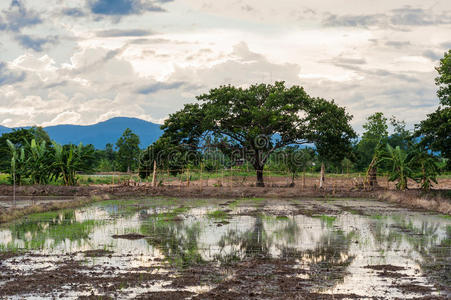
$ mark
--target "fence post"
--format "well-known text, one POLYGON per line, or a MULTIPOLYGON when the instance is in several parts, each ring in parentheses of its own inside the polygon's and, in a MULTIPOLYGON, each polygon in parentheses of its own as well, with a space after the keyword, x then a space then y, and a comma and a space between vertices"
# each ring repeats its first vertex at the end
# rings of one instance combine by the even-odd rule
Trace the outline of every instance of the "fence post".
POLYGON ((156 185, 156 162, 154 159, 153 170, 152 183, 152 187, 155 187, 156 185))
POLYGON ((13 176, 13 201, 15 207, 16 205, 16 182, 15 175, 15 171, 14 169, 13 176))
POLYGON ((188 167, 187 178, 187 187, 189 187, 190 183, 190 170, 188 167))
POLYGON ((202 191, 202 184, 203 186, 202 181, 203 166, 202 162, 200 165, 200 176, 199 180, 200 186, 200 191, 202 191))
POLYGON ((305 167, 303 170, 303 190, 305 190, 305 182, 306 184, 305 179, 305 167))
POLYGON ((183 175, 184 174, 184 170, 182 167, 182 172, 180 174, 179 189, 180 190, 181 190, 183 182, 182 174, 183 175))

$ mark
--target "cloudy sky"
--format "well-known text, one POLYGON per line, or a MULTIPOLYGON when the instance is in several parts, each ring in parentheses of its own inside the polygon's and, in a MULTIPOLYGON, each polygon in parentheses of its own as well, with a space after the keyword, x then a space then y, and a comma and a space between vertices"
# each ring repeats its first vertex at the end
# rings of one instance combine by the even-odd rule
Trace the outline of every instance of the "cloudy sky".
POLYGON ((2 0, 0 4, 0 125, 9 126, 71 124, 91 124, 117 116, 137 117, 159 123, 186 103, 195 101, 195 96, 223 84, 246 86, 253 83, 282 81, 303 86, 310 95, 332 99, 346 107, 354 116, 353 125, 359 131, 367 116, 377 111, 403 119, 411 126, 422 119, 437 107, 434 67, 447 49, 451 48, 451 2, 447 0, 370 0, 270 0, 2 0))

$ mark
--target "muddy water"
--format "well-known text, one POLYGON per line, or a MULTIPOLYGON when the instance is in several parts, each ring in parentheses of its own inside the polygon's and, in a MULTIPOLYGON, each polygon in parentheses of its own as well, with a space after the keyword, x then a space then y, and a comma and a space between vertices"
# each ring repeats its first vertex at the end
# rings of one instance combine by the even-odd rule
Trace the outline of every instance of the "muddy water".
POLYGON ((270 199, 206 200, 182 200, 153 198, 143 200, 109 201, 78 209, 32 215, 22 220, 0 227, 0 251, 5 254, 0 263, 0 298, 14 299, 23 297, 48 298, 56 297, 75 298, 94 295, 116 298, 154 297, 181 298, 215 298, 229 295, 232 291, 240 298, 279 298, 301 296, 308 299, 338 295, 342 298, 404 299, 431 296, 441 300, 451 296, 451 218, 401 209, 389 204, 365 200, 281 200, 270 199), (300 286, 293 292, 282 283, 287 279, 300 286), (255 277, 263 286, 255 286, 255 277))

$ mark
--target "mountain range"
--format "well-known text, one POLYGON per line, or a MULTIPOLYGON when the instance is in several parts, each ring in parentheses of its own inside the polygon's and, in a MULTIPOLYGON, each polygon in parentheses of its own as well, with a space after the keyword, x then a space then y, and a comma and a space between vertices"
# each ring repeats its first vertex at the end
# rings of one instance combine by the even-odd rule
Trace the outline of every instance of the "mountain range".
MULTIPOLYGON (((44 127, 44 129, 49 135, 51 139, 61 144, 76 144, 83 143, 84 145, 93 144, 98 149, 104 149, 106 144, 109 143, 115 144, 125 130, 125 129, 130 128, 132 132, 138 135, 140 139, 140 147, 144 148, 156 141, 161 136, 163 132, 160 128, 161 125, 135 118, 120 117, 116 117, 103 122, 98 123, 91 125, 59 125, 44 127)), ((0 126, 0 135, 4 133, 10 132, 14 129, 20 129, 18 128, 11 128, 0 126)))

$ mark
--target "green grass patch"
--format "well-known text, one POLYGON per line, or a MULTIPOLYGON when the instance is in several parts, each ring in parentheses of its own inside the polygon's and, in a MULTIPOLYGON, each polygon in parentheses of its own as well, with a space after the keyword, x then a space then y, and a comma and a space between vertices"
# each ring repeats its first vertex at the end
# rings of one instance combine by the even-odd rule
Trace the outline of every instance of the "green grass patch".
POLYGON ((207 213, 207 217, 211 219, 218 219, 223 220, 230 217, 229 216, 225 211, 220 210, 216 210, 207 213))
POLYGON ((313 218, 319 218, 322 222, 327 223, 325 224, 329 227, 333 227, 332 226, 336 219, 336 217, 334 216, 320 215, 322 216, 313 216, 313 218))

